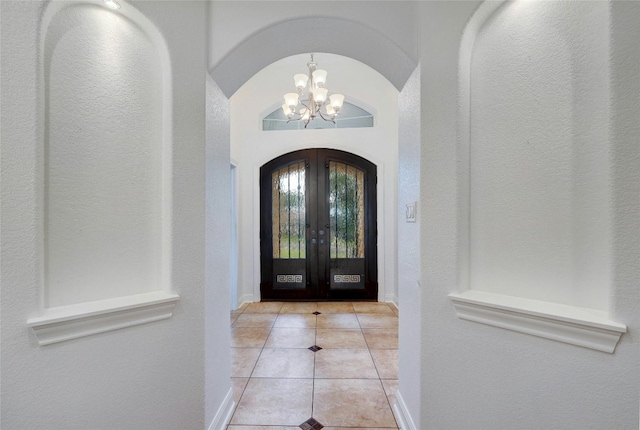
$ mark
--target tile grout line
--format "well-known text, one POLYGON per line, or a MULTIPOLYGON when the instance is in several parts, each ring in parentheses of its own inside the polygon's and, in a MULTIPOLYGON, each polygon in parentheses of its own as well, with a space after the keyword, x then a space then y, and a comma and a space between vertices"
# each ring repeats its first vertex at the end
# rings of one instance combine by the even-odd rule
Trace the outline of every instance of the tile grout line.
MULTIPOLYGON (((315 391, 316 367, 316 355, 318 351, 313 351, 314 356, 313 361, 314 365, 313 366, 312 380, 311 403, 311 418, 313 418, 314 412, 315 391)), ((315 317, 314 343, 317 347, 317 333, 318 329, 317 325, 318 315, 312 313, 315 317)), ((316 312, 320 312, 316 308, 316 312)))
MULTIPOLYGON (((266 343, 270 336, 275 324, 277 317, 280 313, 279 309, 278 311, 272 325, 269 327, 269 331, 261 348, 260 347, 260 352, 252 369, 249 377, 247 383, 243 389, 238 401, 238 403, 230 420, 231 423, 235 415, 238 404, 239 405, 243 395, 250 382, 253 377, 254 372, 258 362, 263 353, 266 343)), ((255 425, 260 425, 260 423, 256 423, 255 425)), ((244 309, 243 311, 241 314, 244 314, 244 309)), ((249 425, 254 425, 253 423, 249 425)))
MULTIPOLYGON (((240 395, 238 397, 238 401, 237 403, 234 407, 233 414, 232 414, 230 419, 229 420, 229 424, 227 425, 227 429, 228 429, 233 418, 240 403, 240 401, 248 385, 250 378, 251 380, 251 373, 248 378, 246 383, 241 391, 240 395)), ((231 329, 237 320, 244 312, 248 307, 246 305, 244 309, 240 308, 236 309, 236 311, 240 311, 234 320, 230 325, 230 329, 231 329)), ((252 374, 253 372, 253 368, 251 372, 252 374)), ((254 367, 255 369, 255 365, 254 363, 254 367)), ((256 362, 257 364, 257 359, 256 362)), ((232 378, 233 380, 233 375, 232 378)))
MULTIPOLYGON (((386 392, 383 381, 381 377, 380 372, 377 365, 372 353, 371 352, 371 348, 368 342, 361 325, 358 317, 358 322, 361 327, 362 334, 365 339, 366 346, 369 353, 375 368, 378 376, 378 380, 382 388, 383 393, 386 399, 392 414, 394 421, 396 424, 396 428, 400 428, 399 427, 395 414, 393 412, 393 408, 390 402, 389 397, 386 392)), ((356 315, 357 317, 357 312, 356 315)))
MULTIPOLYGON (((366 337, 364 330, 354 306, 353 313, 355 314, 358 327, 360 333, 364 339, 366 347, 369 353, 376 370, 377 378, 381 386, 384 395, 391 410, 396 426, 395 428, 398 429, 397 420, 391 406, 391 402, 386 390, 377 365, 372 354, 371 346, 366 337)), ((238 405, 247 388, 251 380, 256 378, 254 374, 258 362, 263 354, 269 337, 273 334, 273 330, 280 315, 284 315, 288 313, 283 313, 284 305, 282 302, 276 313, 276 317, 274 321, 270 326, 265 340, 260 349, 260 353, 255 362, 246 384, 241 393, 238 401, 238 405)), ((315 397, 315 380, 324 378, 316 378, 317 363, 316 352, 314 352, 313 371, 312 377, 311 406, 311 418, 313 418, 315 397)), ((317 345, 318 339, 318 315, 315 315, 314 338, 314 345, 317 345)), ((236 316, 235 322, 239 316, 245 313, 247 307, 236 316)), ((333 331, 340 329, 334 327, 329 329, 333 331)), ((377 329, 388 329, 388 327, 380 327, 377 329)), ((306 379, 304 378, 286 378, 289 379, 306 379)), ((398 318, 397 314, 393 313, 392 315, 398 318)), ((339 379, 350 379, 348 378, 336 378, 339 379)), ((385 349, 395 349, 393 348, 382 348, 385 349)), ((232 416, 236 414, 236 410, 232 416)))

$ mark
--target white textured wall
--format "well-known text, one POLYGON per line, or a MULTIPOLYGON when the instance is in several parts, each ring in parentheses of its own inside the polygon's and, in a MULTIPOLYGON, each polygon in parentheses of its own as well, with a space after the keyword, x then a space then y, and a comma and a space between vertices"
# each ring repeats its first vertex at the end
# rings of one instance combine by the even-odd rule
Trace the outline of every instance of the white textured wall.
POLYGON ((397 251, 398 271, 398 296, 400 312, 399 321, 399 347, 401 351, 399 366, 399 390, 414 423, 420 423, 420 379, 421 312, 420 303, 421 294, 420 279, 420 229, 421 213, 417 212, 416 223, 406 223, 406 205, 420 200, 420 119, 421 106, 420 93, 420 72, 419 67, 412 75, 399 95, 398 105, 399 117, 398 162, 398 241, 397 251))
MULTIPOLYGON (((612 2, 610 77, 614 89, 608 114, 617 131, 615 139, 601 141, 602 118, 591 122, 587 111, 573 102, 591 106, 600 96, 590 100, 590 85, 570 83, 558 68, 554 77, 521 69, 533 82, 509 74, 511 63, 474 69, 474 82, 494 85, 474 92, 493 104, 472 104, 471 119, 476 118, 482 109, 493 111, 494 145, 502 145, 503 154, 490 157, 494 162, 484 166, 476 156, 470 172, 458 160, 457 100, 460 96, 457 78, 460 38, 475 5, 471 3, 423 3, 421 70, 422 93, 421 206, 422 313, 423 323, 421 363, 422 387, 421 428, 450 429, 541 429, 556 428, 569 429, 638 428, 638 405, 640 381, 638 342, 634 332, 640 327, 638 209, 638 53, 639 4, 627 2, 612 2), (468 217, 460 203, 468 199, 458 179, 470 175, 470 182, 490 180, 510 191, 529 177, 532 181, 528 190, 539 204, 546 204, 541 195, 547 185, 538 172, 558 173, 565 173, 555 192, 561 192, 578 177, 585 180, 572 187, 569 196, 580 209, 589 196, 585 191, 592 188, 605 199, 581 213, 567 212, 578 231, 601 221, 602 203, 611 218, 607 239, 610 254, 608 286, 611 299, 609 314, 629 327, 613 355, 457 319, 447 294, 458 289, 460 266, 466 251, 457 246, 465 241, 457 220, 468 217), (512 172, 518 180, 509 181, 510 164, 527 149, 522 136, 527 131, 536 138, 550 157, 533 157, 539 168, 530 170, 531 177, 512 172), (547 129, 569 133, 571 144, 590 149, 584 158, 563 162, 543 138, 547 129), (602 171, 595 169, 593 178, 584 178, 584 169, 601 155, 602 145, 616 157, 608 172, 610 184, 601 189, 602 171), (573 110, 568 129, 556 115, 542 123, 539 103, 558 115, 573 110), (523 147, 517 154, 502 139, 514 136, 520 139, 512 144, 523 147), (522 98, 532 101, 527 112, 539 112, 526 122, 522 98), (557 98, 557 94, 571 95, 572 105, 557 98), (491 169, 502 169, 501 181, 494 177, 491 169), (593 139, 602 143, 594 148, 593 139)), ((550 20, 556 22, 555 30, 569 33, 574 44, 543 44, 532 53, 532 67, 541 62, 559 67, 569 51, 572 64, 581 64, 581 57, 599 59, 576 77, 597 86, 601 51, 600 43, 585 45, 601 25, 581 26, 593 19, 607 20, 593 3, 567 2, 555 6, 545 2, 510 2, 506 8, 561 7, 550 20)), ((564 234, 564 221, 546 218, 535 227, 527 217, 521 222, 528 235, 520 240, 531 240, 540 274, 548 272, 544 247, 534 247, 538 239, 552 243, 549 226, 564 234)), ((528 13, 509 23, 514 33, 502 33, 502 45, 511 46, 521 41, 527 46, 556 35, 550 30, 541 35, 533 31, 540 22, 528 13), (529 39, 519 34, 526 31, 529 39)), ((477 52, 527 63, 528 58, 516 49, 508 56, 497 43, 484 45, 495 23, 498 32, 507 24, 498 16, 486 22, 477 52)), ((491 204, 483 203, 486 217, 478 218, 483 212, 471 211, 471 227, 508 214, 513 208, 500 206, 502 196, 486 196, 491 204)), ((575 273, 576 267, 566 258, 557 268, 564 273, 575 273)), ((563 203, 553 196, 548 196, 550 213, 563 203)), ((521 196, 508 195, 522 208, 525 203, 521 196)), ((501 251, 499 236, 490 252, 501 251)), ((547 139, 567 139, 567 134, 554 134, 547 139)), ((602 250, 587 248, 581 258, 602 250)), ((576 247, 594 236, 578 237, 576 247)), ((523 261, 522 276, 532 272, 524 270, 532 261, 523 261)), ((514 256, 505 256, 504 263, 513 262, 514 256)), ((538 293, 527 288, 526 295, 538 293)))
POLYGON ((258 300, 260 276, 259 247, 259 168, 268 161, 288 152, 308 148, 334 148, 357 154, 376 164, 379 178, 378 189, 378 266, 379 300, 397 300, 395 251, 396 247, 397 155, 398 127, 397 90, 377 72, 363 64, 351 59, 328 54, 318 54, 315 58, 320 67, 328 70, 327 85, 328 91, 345 94, 346 98, 353 97, 367 108, 374 110, 376 126, 372 128, 312 130, 261 131, 261 118, 280 107, 283 94, 293 89, 293 74, 305 71, 308 55, 293 56, 270 65, 257 74, 238 90, 231 99, 231 157, 238 162, 239 210, 239 294, 240 300, 258 300))
POLYGON ((205 269, 206 285, 205 304, 206 392, 206 419, 207 427, 212 422, 231 387, 231 379, 230 333, 228 321, 229 309, 230 257, 229 249, 231 240, 230 223, 230 177, 229 173, 230 157, 230 103, 207 73, 206 94, 206 212, 206 250, 205 269))
MULTIPOLYGON (((182 297, 171 319, 41 347, 26 325, 27 318, 38 313, 42 292, 44 201, 45 166, 43 154, 45 142, 40 92, 44 89, 38 81, 38 24, 44 4, 39 2, 2 2, 1 42, 2 62, 2 169, 1 195, 2 201, 2 258, 1 325, 2 429, 43 428, 56 429, 179 429, 204 427, 204 299, 205 103, 205 28, 206 4, 197 2, 141 2, 135 5, 156 26, 167 42, 172 71, 171 89, 173 96, 172 221, 170 242, 173 250, 171 286, 182 297)), ((83 130, 79 135, 66 135, 74 140, 104 120, 72 109, 68 126, 83 130)), ((75 62, 76 88, 81 88, 86 71, 92 71, 90 63, 75 62)), ((122 87, 135 92, 139 87, 128 85, 133 74, 126 67, 141 65, 137 59, 120 65, 127 81, 122 87)), ((81 142, 86 145, 102 145, 110 143, 109 131, 105 129, 91 142, 81 142)), ((137 181, 137 170, 117 171, 122 177, 118 181, 137 181)), ((112 101, 108 92, 101 103, 121 106, 120 92, 116 90, 112 101)), ((142 97, 148 97, 148 85, 140 82, 141 95, 131 94, 136 107, 142 97)), ((123 253, 122 247, 110 242, 107 246, 109 254, 123 253)), ((127 153, 113 152, 111 156, 128 160, 127 153)), ((220 316, 220 325, 228 325, 227 313, 220 316)), ((132 110, 132 118, 146 119, 132 110)), ((86 91, 84 95, 98 96, 97 92, 86 91)), ((65 53, 63 58, 74 59, 72 53, 65 53)), ((138 47, 147 46, 145 42, 133 42, 138 47)), ((117 64, 111 64, 113 72, 120 70, 117 64)), ((68 97, 77 96, 70 87, 68 97)), ((151 84, 155 83, 156 75, 151 73, 151 84)), ((77 55, 90 53, 78 49, 77 55)))
POLYGON ((587 2, 578 7, 572 2, 518 2, 504 5, 476 34, 471 58, 470 115, 470 288, 608 311, 611 279, 610 160, 611 144, 609 138, 609 4, 605 2, 587 2))
POLYGON ((106 13, 103 7, 91 4, 81 4, 60 10, 46 29, 44 58, 45 108, 45 232, 45 306, 52 307, 122 296, 162 289, 162 218, 163 104, 162 65, 159 51, 142 29, 120 14, 106 13))

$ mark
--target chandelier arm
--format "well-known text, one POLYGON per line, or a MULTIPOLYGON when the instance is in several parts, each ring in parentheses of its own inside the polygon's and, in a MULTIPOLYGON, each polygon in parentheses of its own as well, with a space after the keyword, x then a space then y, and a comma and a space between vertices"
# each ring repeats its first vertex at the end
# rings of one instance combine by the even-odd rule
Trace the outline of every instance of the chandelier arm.
POLYGON ((318 112, 320 116, 323 120, 333 122, 331 123, 336 124, 335 119, 331 118, 326 118, 322 113, 320 109, 318 112))
POLYGON ((305 104, 300 100, 299 103, 301 105, 308 110, 310 110, 310 107, 305 104))

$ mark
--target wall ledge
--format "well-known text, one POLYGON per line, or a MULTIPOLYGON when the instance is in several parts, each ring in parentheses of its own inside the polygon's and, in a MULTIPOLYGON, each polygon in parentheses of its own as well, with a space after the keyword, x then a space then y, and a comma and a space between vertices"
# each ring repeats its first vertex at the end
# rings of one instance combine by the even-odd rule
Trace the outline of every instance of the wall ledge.
POLYGON ((622 334, 628 330, 625 325, 609 320, 604 312, 591 309, 577 307, 480 291, 469 290, 461 293, 451 293, 448 297, 452 302, 459 318, 571 344, 606 352, 613 353, 622 334))
POLYGON ((41 316, 30 318, 27 322, 28 327, 32 328, 40 345, 46 345, 123 328, 171 318, 175 306, 180 297, 176 294, 172 294, 161 291, 154 292, 57 307, 47 308, 41 316))

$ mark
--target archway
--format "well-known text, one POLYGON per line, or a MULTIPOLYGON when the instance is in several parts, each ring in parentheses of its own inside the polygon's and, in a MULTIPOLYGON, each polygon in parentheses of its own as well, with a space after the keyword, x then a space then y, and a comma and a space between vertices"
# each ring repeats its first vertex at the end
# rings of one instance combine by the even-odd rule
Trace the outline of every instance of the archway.
POLYGON ((224 57, 220 62, 210 69, 210 74, 227 97, 231 97, 251 76, 276 61, 289 56, 311 52, 322 52, 336 54, 355 59, 371 67, 390 81, 400 91, 417 65, 417 61, 401 49, 386 35, 362 24, 345 19, 320 17, 313 17, 285 21, 266 28, 250 36, 224 57), (289 35, 296 34, 296 43, 291 43, 289 35), (321 39, 315 36, 322 34, 321 39))
MULTIPOLYGON (((233 111, 228 99, 258 71, 280 59, 296 54, 314 52, 329 52, 355 59, 377 71, 383 76, 398 90, 402 89, 417 65, 417 61, 406 53, 387 36, 366 26, 342 19, 341 18, 307 18, 281 22, 253 34, 229 52, 216 64, 210 68, 211 83, 214 88, 215 99, 211 103, 218 115, 226 109, 230 112, 226 119, 216 118, 217 125, 228 125, 233 111), (315 28, 323 34, 322 42, 315 41, 304 35, 309 28, 315 28), (297 40, 295 45, 281 39, 289 34, 303 34, 302 39, 297 40), (306 30, 301 32, 297 30, 302 28, 306 30)), ((263 157, 262 162, 247 166, 240 165, 238 169, 249 168, 248 176, 257 184, 259 166, 271 159, 288 151, 277 151, 271 150, 268 158, 263 157)), ((403 132, 404 136, 419 137, 419 117, 416 123, 413 117, 417 111, 413 105, 405 111, 412 117, 405 122, 412 130, 403 132)), ((397 200, 386 203, 394 217, 386 221, 390 229, 395 229, 397 224, 397 200)), ((384 165, 385 157, 371 157, 368 149, 353 151, 384 165)), ((393 173, 387 167, 378 170, 378 176, 397 178, 397 165, 393 173)), ((259 285, 259 278, 257 270, 255 278, 241 281, 241 284, 259 285)), ((255 212, 246 214, 246 208, 243 210, 251 223, 258 223, 255 212)), ((410 91, 419 93, 419 76, 412 79, 415 84, 410 91)), ((310 146, 319 147, 333 147, 318 139, 310 146)), ((418 314, 410 317, 410 324, 420 319, 418 314)), ((253 261, 259 261, 259 251, 253 254, 253 261)), ((289 146, 289 152, 300 148, 297 146, 289 146)), ((395 252, 389 254, 389 259, 396 259, 395 252)), ((394 242, 388 245, 394 249, 398 244, 394 242)), ((257 236, 253 235, 256 246, 258 242, 257 236)), ((239 301, 248 300, 241 295, 239 301)), ((255 204, 258 199, 256 194, 253 198, 255 204)), ((396 139, 399 131, 396 125, 396 139)), ((395 121, 399 120, 397 111, 395 121)), ((240 184, 240 193, 244 194, 240 184)), ((389 276, 395 279, 395 273, 389 276)))

